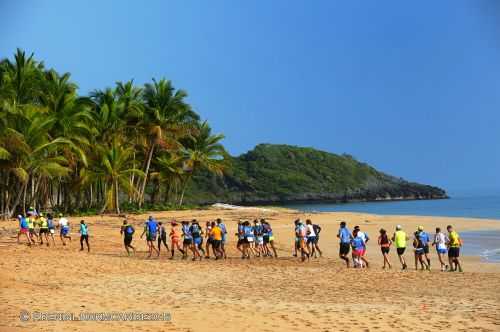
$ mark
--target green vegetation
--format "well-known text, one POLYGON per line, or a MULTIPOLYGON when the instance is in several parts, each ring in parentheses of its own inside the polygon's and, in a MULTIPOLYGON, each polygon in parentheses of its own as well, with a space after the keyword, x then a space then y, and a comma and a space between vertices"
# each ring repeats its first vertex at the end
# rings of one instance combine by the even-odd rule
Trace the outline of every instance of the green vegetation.
POLYGON ((252 151, 235 158, 229 158, 232 166, 223 177, 218 178, 206 173, 195 176, 195 182, 186 195, 189 202, 194 203, 210 203, 218 201, 223 202, 245 204, 259 204, 277 202, 304 201, 334 201, 338 202, 358 200, 407 199, 422 199, 445 198, 446 194, 444 190, 435 187, 413 183, 381 173, 368 165, 357 161, 349 155, 338 155, 313 149, 282 145, 260 144, 252 151))
POLYGON ((183 195, 193 175, 200 171, 221 175, 225 165, 225 151, 221 144, 222 135, 213 135, 207 122, 202 122, 197 114, 186 101, 187 92, 174 88, 171 81, 163 79, 146 84, 142 87, 134 86, 133 81, 117 82, 115 87, 94 91, 88 96, 78 96, 76 85, 71 81, 69 73, 61 74, 52 69, 46 69, 43 64, 18 49, 13 60, 5 59, 0 61, 0 210, 4 218, 26 210, 30 206, 37 208, 63 211, 120 212, 123 200, 127 210, 141 210, 147 206, 180 207, 183 203, 183 195))

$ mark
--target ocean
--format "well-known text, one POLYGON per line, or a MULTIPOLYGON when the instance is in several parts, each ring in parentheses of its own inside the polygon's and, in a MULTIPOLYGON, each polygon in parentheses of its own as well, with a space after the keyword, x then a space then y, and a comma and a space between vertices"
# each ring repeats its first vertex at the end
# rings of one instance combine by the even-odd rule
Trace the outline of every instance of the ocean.
MULTIPOLYGON (((386 215, 410 215, 433 216, 458 217, 474 218, 497 219, 500 223, 500 194, 496 195, 467 195, 453 197, 449 199, 437 200, 400 201, 378 202, 364 202, 333 204, 323 204, 319 203, 305 204, 287 204, 286 207, 306 212, 356 212, 386 215)), ((500 263, 500 231, 478 231, 476 232, 461 232, 464 243, 462 251, 465 255, 480 255, 484 261, 500 263)))

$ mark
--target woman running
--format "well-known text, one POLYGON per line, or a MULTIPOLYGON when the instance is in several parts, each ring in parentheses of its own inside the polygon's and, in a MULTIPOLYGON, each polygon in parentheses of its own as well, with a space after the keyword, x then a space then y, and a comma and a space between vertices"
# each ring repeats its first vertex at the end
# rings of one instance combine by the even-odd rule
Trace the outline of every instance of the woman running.
POLYGON ((197 220, 193 219, 191 223, 190 230, 190 232, 193 238, 193 262, 198 256, 201 261, 203 253, 203 257, 205 253, 203 247, 203 243, 202 230, 197 220), (202 254, 199 254, 201 250, 202 254))
POLYGON ((208 259, 210 258, 210 248, 212 245, 212 251, 213 249, 213 241, 211 233, 212 226, 210 221, 207 221, 206 224, 205 231, 206 243, 205 258, 208 259))
POLYGON ((50 214, 47 214, 47 219, 49 234, 52 240, 54 247, 55 245, 55 241, 54 237, 55 231, 55 227, 54 220, 52 214, 48 213, 50 214))
POLYGON ((167 252, 170 251, 169 247, 167 243, 167 232, 162 222, 158 222, 159 228, 158 247, 159 254, 161 252, 161 248, 162 242, 165 248, 166 248, 167 252))
POLYGON ((265 234, 264 237, 264 245, 269 255, 269 256, 273 257, 269 249, 270 245, 273 252, 275 258, 278 258, 277 251, 274 245, 274 237, 271 225, 265 219, 261 219, 261 223, 263 224, 265 234))
POLYGON ((439 261, 441 265, 441 271, 445 271, 448 269, 448 265, 445 262, 445 256, 447 253, 447 248, 446 244, 448 240, 445 234, 441 232, 441 230, 438 226, 436 229, 436 233, 432 245, 436 247, 436 249, 439 261))
POLYGON ((31 246, 31 241, 29 233, 28 221, 27 218, 22 215, 18 215, 19 225, 19 231, 17 237, 17 243, 20 244, 20 238, 21 234, 24 234, 27 240, 28 244, 28 246, 31 246))
POLYGON ((177 229, 177 224, 174 220, 171 223, 171 230, 169 236, 170 236, 171 244, 171 255, 170 259, 174 259, 174 257, 175 249, 179 250, 184 257, 184 251, 180 247, 180 243, 179 245, 180 239, 180 235, 178 230, 177 229))
POLYGON ((389 261, 388 256, 392 242, 389 238, 385 229, 380 229, 379 234, 380 232, 380 236, 378 238, 378 244, 380 245, 384 260, 383 269, 385 269, 387 264, 390 270, 391 269, 391 265, 389 261))
POLYGON ((127 252, 127 255, 130 256, 130 253, 129 248, 131 248, 135 254, 136 250, 135 249, 131 244, 133 239, 133 235, 135 232, 135 230, 133 226, 129 224, 127 220, 124 220, 120 230, 120 235, 121 233, 124 237, 124 246, 127 252))
POLYGON ((364 240, 362 236, 359 235, 359 230, 356 229, 353 231, 351 243, 352 246, 353 264, 355 268, 362 268, 363 266, 362 262, 364 262, 366 267, 368 268, 369 267, 369 263, 364 256, 365 256, 366 250, 366 245, 364 240))
POLYGON ((429 265, 425 262, 423 258, 424 254, 424 243, 421 238, 419 233, 421 232, 417 231, 414 234, 414 239, 413 243, 415 254, 415 270, 418 270, 418 262, 420 262, 421 268, 421 270, 428 269, 429 269, 429 265))

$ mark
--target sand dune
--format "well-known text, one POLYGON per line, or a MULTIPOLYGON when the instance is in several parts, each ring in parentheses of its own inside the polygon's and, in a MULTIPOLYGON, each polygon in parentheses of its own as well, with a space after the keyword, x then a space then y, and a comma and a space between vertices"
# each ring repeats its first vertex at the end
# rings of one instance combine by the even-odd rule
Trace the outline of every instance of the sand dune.
MULTIPOLYGON (((500 331, 500 265, 481 263, 477 257, 464 257, 465 274, 437 272, 437 258, 433 255, 434 270, 430 272, 410 271, 402 272, 398 269, 396 255, 391 251, 391 259, 395 267, 391 270, 381 270, 382 257, 372 240, 367 253, 373 267, 363 270, 347 270, 337 257, 338 246, 335 236, 339 220, 346 220, 351 227, 357 223, 375 239, 378 228, 383 227, 392 230, 397 223, 412 231, 421 224, 428 230, 451 223, 460 231, 475 229, 500 229, 499 221, 405 216, 379 216, 346 213, 302 214, 281 209, 258 210, 258 217, 269 218, 276 235, 280 258, 241 260, 235 248, 235 237, 229 237, 229 259, 222 261, 198 261, 168 260, 165 251, 159 259, 146 259, 146 244, 136 236, 134 242, 140 250, 135 257, 126 257, 119 233, 122 218, 108 216, 87 218, 91 236, 91 253, 80 252, 76 233, 74 242, 63 248, 57 238, 55 247, 16 245, 17 222, 1 222, 0 245, 0 300, 2 304, 0 316, 0 331, 288 331, 308 329, 319 331, 398 331, 407 330, 500 331), (20 310, 48 312, 167 312, 171 314, 171 322, 142 322, 20 321, 20 310), (311 218, 323 226, 320 243, 326 257, 302 263, 291 256, 293 231, 292 220, 298 216, 311 218)), ((160 220, 199 218, 200 222, 222 216, 228 226, 230 234, 234 233, 237 219, 254 217, 255 210, 206 210, 155 213, 160 220)), ((128 217, 139 227, 147 215, 128 217)), ((69 218, 75 226, 80 218, 69 218)))

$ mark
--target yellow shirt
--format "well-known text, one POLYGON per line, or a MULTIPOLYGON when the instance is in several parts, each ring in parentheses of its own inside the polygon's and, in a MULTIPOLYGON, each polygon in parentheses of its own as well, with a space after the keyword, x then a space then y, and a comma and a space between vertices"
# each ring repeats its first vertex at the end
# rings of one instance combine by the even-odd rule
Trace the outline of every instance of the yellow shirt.
POLYGON ((221 241, 222 239, 222 233, 221 229, 217 226, 216 226, 214 227, 213 227, 210 233, 210 235, 212 235, 213 240, 221 241))
POLYGON ((449 243, 450 247, 460 247, 460 238, 457 232, 453 231, 449 233, 449 243))
POLYGON ((400 231, 396 231, 394 236, 395 240, 394 242, 396 247, 397 248, 405 248, 406 246, 406 234, 404 231, 398 230, 400 231))
POLYGON ((41 217, 39 218, 39 222, 40 228, 41 228, 45 229, 49 227, 48 226, 47 219, 45 217, 41 217))

